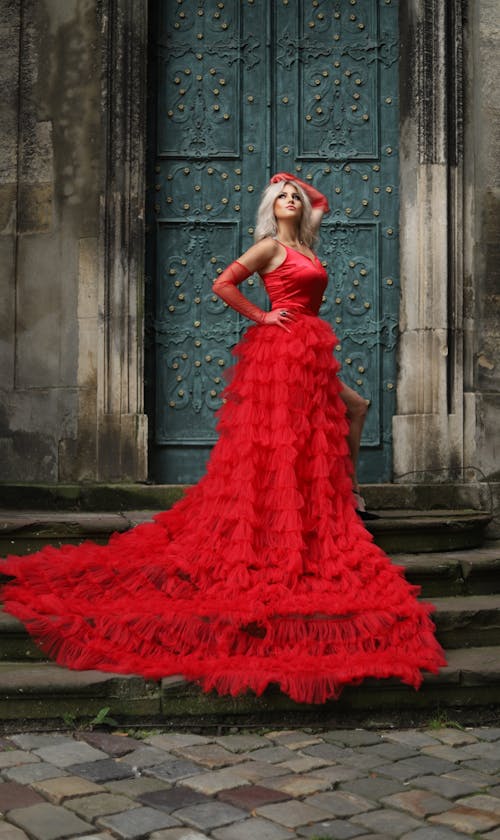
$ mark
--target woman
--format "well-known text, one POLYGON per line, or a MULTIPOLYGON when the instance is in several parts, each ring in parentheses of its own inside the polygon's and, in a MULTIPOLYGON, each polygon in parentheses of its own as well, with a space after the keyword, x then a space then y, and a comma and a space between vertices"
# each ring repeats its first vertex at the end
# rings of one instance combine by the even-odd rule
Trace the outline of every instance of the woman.
MULTIPOLYGON (((324 213, 329 211, 328 199, 313 187, 286 173, 278 173, 272 177, 269 188, 265 192, 259 209, 255 237, 258 245, 250 249, 237 261, 238 265, 248 269, 248 274, 242 274, 238 268, 235 274, 243 279, 253 273, 267 274, 283 262, 283 249, 278 247, 278 243, 294 249, 314 262, 314 255, 311 248, 317 237, 317 233, 324 213)), ((375 514, 368 512, 358 484, 356 470, 363 427, 370 403, 342 382, 340 395, 346 405, 349 422, 348 441, 353 471, 353 489, 357 511, 363 519, 378 518, 375 514)), ((290 316, 286 309, 282 316, 274 310, 267 314, 255 307, 234 289, 234 274, 223 273, 214 284, 213 290, 236 310, 259 323, 275 324, 286 329, 283 320, 290 316)))
POLYGON ((273 683, 298 702, 319 703, 338 697, 345 683, 359 683, 366 677, 396 677, 418 688, 423 668, 435 673, 445 661, 429 616, 430 606, 417 601, 418 588, 407 583, 400 568, 394 567, 365 530, 355 508, 345 406, 332 349, 337 341, 329 325, 317 317, 328 276, 311 248, 320 215, 327 207, 326 199, 310 186, 278 173, 263 195, 256 234, 258 240, 213 283, 215 292, 254 323, 234 351, 237 358, 219 416, 219 436, 204 477, 172 509, 99 547, 89 542, 77 547, 47 548, 28 558, 9 557, 2 570, 16 579, 5 586, 5 609, 23 620, 40 645, 61 664, 78 669, 94 668, 155 678, 180 673, 209 690, 235 695, 250 689, 259 694, 273 683), (243 297, 237 284, 258 270, 273 304, 267 313, 243 297))

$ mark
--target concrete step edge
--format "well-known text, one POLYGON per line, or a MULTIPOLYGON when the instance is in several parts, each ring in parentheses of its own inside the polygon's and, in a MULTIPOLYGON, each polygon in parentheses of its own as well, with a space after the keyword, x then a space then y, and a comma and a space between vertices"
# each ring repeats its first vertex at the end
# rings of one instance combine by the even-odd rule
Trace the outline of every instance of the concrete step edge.
MULTIPOLYGON (((480 547, 484 543, 486 529, 491 521, 491 516, 483 511, 390 511, 375 520, 366 520, 364 524, 376 543, 390 555, 406 552, 415 554, 424 553, 435 554, 442 551, 473 550, 480 547)), ((0 518, 0 557, 13 553, 23 555, 31 553, 47 545, 78 544, 86 539, 91 539, 104 544, 113 533, 122 533, 137 525, 150 521, 155 512, 142 510, 110 514, 102 513, 66 513, 55 514, 32 511, 21 514, 4 511, 3 519, 0 518)))
MULTIPOLYGON (((489 594, 487 595, 451 595, 443 597, 432 597, 430 602, 435 608, 433 619, 440 615, 465 615, 485 613, 492 614, 500 611, 500 594, 489 594)), ((0 604, 0 633, 18 633, 23 632, 27 633, 22 622, 3 609, 0 604)), ((429 597, 421 596, 420 600, 429 603, 429 597)))
POLYGON ((278 691, 270 690, 258 698, 248 694, 234 698, 206 694, 180 676, 167 677, 158 684, 124 675, 69 671, 49 663, 22 665, 18 663, 0 663, 0 711, 4 721, 50 721, 67 717, 73 720, 87 720, 109 706, 111 714, 123 720, 180 722, 188 726, 205 726, 220 722, 241 725, 263 720, 294 720, 294 716, 305 714, 307 720, 325 720, 325 714, 346 716, 388 710, 420 710, 425 711, 448 708, 496 707, 500 697, 500 645, 486 648, 459 649, 447 652, 448 664, 436 675, 426 674, 419 692, 395 680, 366 680, 359 686, 347 686, 339 699, 320 706, 297 704, 278 691))
MULTIPOLYGON (((444 550, 440 550, 433 552, 420 552, 397 551, 391 554, 391 559, 394 564, 403 566, 409 571, 428 572, 438 572, 445 568, 459 567, 465 571, 491 568, 495 569, 500 568, 500 541, 494 540, 473 548, 444 550)), ((0 573, 1 569, 1 558, 0 560, 0 573)))
MULTIPOLYGON (((0 698, 22 694, 24 698, 46 692, 47 696, 74 694, 103 693, 102 688, 118 688, 121 696, 141 696, 145 691, 154 696, 160 689, 167 692, 201 692, 198 688, 180 675, 167 677, 157 682, 133 675, 126 675, 96 671, 75 671, 47 662, 22 663, 9 661, 0 663, 0 698)), ((437 674, 423 673, 423 683, 433 685, 459 683, 466 679, 468 685, 483 684, 486 680, 500 684, 500 645, 483 647, 458 648, 446 651, 447 665, 437 674)), ((397 679, 382 680, 366 679, 364 685, 378 684, 382 687, 400 685, 397 679)))
MULTIPOLYGON (((20 513, 4 511, 0 515, 0 557, 12 554, 23 555, 30 554, 48 545, 78 544, 88 539, 105 544, 113 533, 122 533, 137 525, 151 521, 154 512, 142 510, 117 513, 83 513, 73 512, 51 513, 36 511, 20 513)), ((373 536, 374 542, 390 555, 406 552, 416 554, 426 553, 435 555, 441 551, 474 550, 483 545, 486 529, 491 521, 491 516, 483 512, 459 511, 441 511, 390 511, 379 519, 365 521, 366 528, 373 536)))
MULTIPOLYGON (((436 635, 443 647, 450 649, 477 647, 486 647, 500 642, 500 596, 485 595, 483 596, 450 596, 443 598, 421 598, 425 602, 434 604, 435 610, 432 614, 432 619, 436 627, 436 635)), ((26 630, 22 622, 0 609, 0 661, 15 659, 18 663, 38 662, 47 659, 26 630)))
MULTIPOLYGON (((480 585, 484 591, 473 593, 478 595, 500 592, 500 543, 495 542, 491 547, 487 546, 465 549, 416 553, 390 553, 390 557, 395 566, 402 566, 408 580, 422 586, 424 594, 426 587, 432 586, 432 593, 428 596, 433 598, 448 595, 467 594, 469 589, 473 592, 475 584, 480 585)), ((2 561, 0 558, 0 585, 9 579, 2 574, 2 561)), ((18 555, 21 557, 30 555, 18 555)))
POLYGON ((462 614, 491 613, 500 611, 500 594, 492 593, 494 594, 468 595, 460 595, 440 597, 432 597, 432 603, 435 608, 435 614, 453 614, 457 615, 462 614))
MULTIPOLYGON (((68 669, 50 662, 23 663, 6 661, 0 663, 0 695, 7 690, 13 690, 34 693, 45 687, 54 692, 79 691, 97 688, 101 685, 111 684, 127 686, 128 693, 132 693, 146 685, 154 692, 159 685, 166 691, 178 691, 181 687, 198 691, 197 687, 187 681, 180 675, 167 677, 160 681, 147 680, 139 676, 92 670, 81 671, 68 669)), ((437 674, 424 673, 424 683, 450 682, 450 678, 467 673, 470 677, 480 672, 500 683, 500 644, 491 646, 460 648, 446 651, 447 665, 437 674)), ((365 682, 380 682, 386 685, 393 680, 373 681, 366 680, 365 682)))
MULTIPOLYGON (((167 485, 129 482, 68 484, 20 483, 0 483, 0 506, 18 508, 41 507, 47 509, 115 510, 150 507, 159 510, 166 509, 188 489, 188 485, 167 485)), ((492 497, 500 490, 500 481, 483 480, 481 475, 472 467, 453 475, 420 473, 407 474, 404 478, 391 483, 363 484, 362 491, 369 505, 389 508, 414 507, 423 509, 452 506, 481 508, 490 506, 492 497)))
MULTIPOLYGON (((35 511, 0 510, 0 537, 7 537, 14 534, 31 535, 52 535, 104 534, 125 530, 138 524, 151 521, 158 510, 143 510, 101 511, 35 511)), ((487 511, 467 509, 405 510, 385 510, 381 509, 376 511, 380 519, 365 521, 366 527, 374 531, 382 529, 411 528, 416 526, 429 527, 471 527, 477 524, 487 524, 491 519, 491 514, 487 511)))

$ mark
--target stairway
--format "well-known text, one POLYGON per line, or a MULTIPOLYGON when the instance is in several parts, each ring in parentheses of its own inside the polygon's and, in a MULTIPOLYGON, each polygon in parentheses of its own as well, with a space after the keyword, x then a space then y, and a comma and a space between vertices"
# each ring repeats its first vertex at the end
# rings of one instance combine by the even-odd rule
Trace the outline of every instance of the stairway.
MULTIPOLYGON (((433 601, 438 638, 447 652, 448 665, 437 675, 426 675, 418 693, 394 680, 367 680, 359 687, 347 687, 339 700, 319 707, 297 705, 277 691, 270 690, 262 697, 223 698, 204 694, 180 677, 169 677, 157 683, 132 676, 66 670, 44 660, 19 622, 0 610, 0 718, 5 722, 17 720, 55 725, 64 721, 89 720, 109 706, 109 716, 126 723, 159 723, 180 726, 234 725, 243 727, 264 722, 304 720, 317 723, 336 716, 346 725, 347 719, 384 714, 422 713, 429 717, 450 708, 487 709, 500 704, 500 541, 484 541, 484 530, 491 517, 475 510, 381 510, 381 518, 367 523, 376 540, 397 564, 405 567, 408 580, 422 587, 422 598, 433 601)), ((0 555, 29 553, 44 544, 78 543, 85 539, 105 541, 113 531, 122 531, 151 517, 152 511, 93 512, 57 511, 32 512, 0 511, 0 555)))

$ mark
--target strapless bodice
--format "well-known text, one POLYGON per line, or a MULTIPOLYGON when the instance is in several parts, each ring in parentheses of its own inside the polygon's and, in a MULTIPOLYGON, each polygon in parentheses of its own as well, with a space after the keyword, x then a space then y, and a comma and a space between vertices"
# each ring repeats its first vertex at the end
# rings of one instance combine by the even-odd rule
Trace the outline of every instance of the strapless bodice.
POLYGON ((322 301, 323 294, 326 288, 328 280, 327 272, 321 264, 320 260, 315 256, 313 260, 300 252, 283 244, 286 251, 285 259, 277 268, 265 274, 261 275, 273 309, 284 308, 302 311, 308 314, 318 314, 322 301))

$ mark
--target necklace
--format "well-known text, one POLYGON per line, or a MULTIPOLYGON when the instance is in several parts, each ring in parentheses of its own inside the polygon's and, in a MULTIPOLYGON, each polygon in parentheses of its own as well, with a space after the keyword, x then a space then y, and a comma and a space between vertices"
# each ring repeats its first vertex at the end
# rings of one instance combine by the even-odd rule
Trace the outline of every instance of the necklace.
POLYGON ((284 245, 292 248, 296 248, 299 246, 304 246, 304 244, 303 240, 301 240, 297 242, 285 242, 275 237, 279 242, 284 245))

